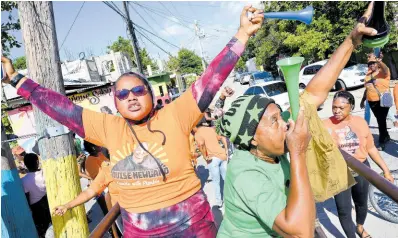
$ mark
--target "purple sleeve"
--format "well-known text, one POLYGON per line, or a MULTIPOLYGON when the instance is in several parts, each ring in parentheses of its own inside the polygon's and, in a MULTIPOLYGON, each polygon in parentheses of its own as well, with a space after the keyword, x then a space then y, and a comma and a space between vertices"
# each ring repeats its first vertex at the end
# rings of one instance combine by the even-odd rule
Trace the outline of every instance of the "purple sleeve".
POLYGON ((237 38, 233 37, 227 45, 213 60, 201 77, 193 84, 192 88, 192 92, 195 99, 201 112, 204 112, 207 107, 209 106, 215 95, 232 70, 239 59, 245 48, 245 47, 237 38))
POLYGON ((21 86, 17 91, 18 95, 19 95, 28 100, 37 107, 43 112, 53 119, 69 128, 72 131, 76 132, 80 137, 85 138, 82 116, 83 108, 72 103, 67 97, 63 95, 48 89, 42 87, 31 79, 27 79, 21 86))

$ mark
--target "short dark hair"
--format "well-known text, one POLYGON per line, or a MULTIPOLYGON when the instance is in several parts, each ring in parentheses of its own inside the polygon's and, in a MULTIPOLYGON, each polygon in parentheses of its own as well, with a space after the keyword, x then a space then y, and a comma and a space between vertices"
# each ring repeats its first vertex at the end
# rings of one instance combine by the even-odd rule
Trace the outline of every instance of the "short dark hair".
POLYGON ((163 104, 163 103, 162 99, 157 99, 157 103, 159 104, 163 104))
POLYGON ((97 149, 98 146, 95 145, 87 141, 84 141, 84 147, 87 152, 91 155, 94 156, 96 156, 98 152, 97 149))
POLYGON ((354 110, 355 106, 355 99, 354 97, 350 92, 346 91, 340 91, 336 93, 335 94, 333 100, 334 100, 340 97, 345 98, 351 106, 351 110, 354 110))
POLYGON ((167 98, 165 101, 166 104, 169 104, 170 102, 169 98, 168 100, 167 98))
POLYGON ((27 168, 29 171, 30 172, 36 172, 38 170, 39 166, 39 160, 38 155, 37 155, 33 153, 27 153, 24 157, 24 163, 27 168))

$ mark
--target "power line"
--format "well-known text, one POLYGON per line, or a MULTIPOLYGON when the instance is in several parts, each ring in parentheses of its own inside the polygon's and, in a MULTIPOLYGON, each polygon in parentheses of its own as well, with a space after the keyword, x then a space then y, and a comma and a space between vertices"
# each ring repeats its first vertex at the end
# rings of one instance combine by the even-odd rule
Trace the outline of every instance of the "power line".
POLYGON ((61 46, 59 50, 61 50, 68 36, 76 21, 85 3, 85 1, 84 1, 79 10, 76 16, 75 17, 75 18, 66 35, 63 41, 62 42, 61 46))
POLYGON ((121 9, 116 8, 109 3, 110 2, 104 1, 102 2, 117 13, 125 20, 128 18, 119 10, 121 9))
POLYGON ((131 2, 128 2, 128 4, 138 15, 146 24, 149 28, 150 28, 155 32, 156 32, 145 19, 146 18, 143 18, 139 12, 129 3, 131 2))
MULTIPOLYGON (((189 27, 189 26, 183 24, 179 21, 175 21, 168 16, 163 13, 158 13, 152 9, 142 5, 136 2, 131 2, 143 8, 145 8, 152 12, 153 13, 161 17, 168 19, 168 20, 176 23, 191 30, 195 30, 194 29, 189 27), (161 15, 162 14, 164 15, 161 15)), ((176 18, 177 20, 179 19, 177 18, 176 18)))
POLYGON ((133 23, 134 25, 143 30, 156 37, 169 44, 172 46, 173 46, 179 49, 181 47, 176 46, 175 44, 171 43, 164 39, 151 32, 140 26, 135 23, 133 23))
POLYGON ((141 32, 137 29, 135 30, 140 34, 147 40, 157 47, 164 52, 170 56, 173 57, 171 54, 171 53, 168 52, 154 42, 148 38, 145 34, 141 32))
MULTIPOLYGON (((168 28, 160 29, 160 26, 159 28, 160 30, 164 30, 169 36, 173 37, 173 39, 177 42, 179 41, 166 29, 168 28)), ((146 12, 147 16, 148 16, 155 22, 157 22, 151 14, 144 8, 141 8, 146 12)))
MULTIPOLYGON (((164 8, 173 16, 177 19, 179 18, 167 8, 163 3, 163 2, 158 1, 163 7, 164 8)), ((191 22, 186 21, 189 23, 191 22)))

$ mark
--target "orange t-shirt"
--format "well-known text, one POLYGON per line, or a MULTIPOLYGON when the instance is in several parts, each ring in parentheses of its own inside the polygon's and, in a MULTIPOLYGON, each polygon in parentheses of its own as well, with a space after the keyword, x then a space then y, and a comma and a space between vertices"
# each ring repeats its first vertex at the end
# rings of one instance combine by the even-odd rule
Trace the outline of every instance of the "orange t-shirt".
POLYGON ((101 165, 103 162, 107 162, 109 160, 101 153, 99 153, 97 157, 93 156, 88 156, 85 162, 85 171, 88 176, 92 179, 95 179, 101 167, 101 165))
POLYGON ((121 207, 132 213, 141 213, 161 209, 183 201, 199 191, 201 184, 191 164, 191 154, 189 142, 189 135, 192 129, 202 116, 201 112, 192 94, 191 88, 177 99, 160 110, 150 119, 150 129, 162 131, 166 138, 164 146, 162 143, 164 138, 161 132, 149 132, 147 123, 132 126, 142 144, 153 156, 146 153, 138 144, 136 139, 126 123, 124 118, 108 114, 100 113, 83 109, 83 122, 85 133, 85 140, 108 149, 111 157, 109 166, 104 165, 90 187, 100 194, 109 183, 116 184, 118 193, 118 201, 121 207), (165 183, 155 160, 160 163, 167 179, 165 183))
POLYGON ((336 144, 343 150, 350 154, 357 159, 363 162, 367 158, 369 150, 375 147, 374 143, 373 136, 370 131, 369 127, 366 122, 362 117, 356 116, 351 115, 349 121, 345 121, 338 123, 332 116, 328 119, 323 120, 324 124, 328 130, 336 144))
POLYGON ((220 146, 217 134, 214 128, 210 127, 205 127, 203 126, 198 128, 197 132, 195 134, 195 139, 198 144, 204 144, 206 148, 208 155, 208 157, 216 157, 222 160, 226 160, 227 158, 226 151, 220 146))
MULTIPOLYGON (((388 72, 387 74, 385 73, 381 70, 380 69, 378 74, 373 76, 373 78, 378 80, 377 81, 376 86, 380 93, 384 93, 389 90, 390 78, 390 73, 388 72)), ((371 80, 371 76, 369 72, 365 78, 365 86, 367 90, 366 96, 368 101, 380 101, 380 98, 378 93, 373 84, 369 82, 371 80)))

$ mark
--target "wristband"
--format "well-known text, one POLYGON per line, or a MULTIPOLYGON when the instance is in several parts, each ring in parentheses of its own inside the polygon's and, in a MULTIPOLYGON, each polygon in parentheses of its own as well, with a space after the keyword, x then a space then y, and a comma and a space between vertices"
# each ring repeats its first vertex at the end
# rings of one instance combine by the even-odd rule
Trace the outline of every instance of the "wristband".
POLYGON ((12 78, 10 84, 11 85, 15 88, 21 79, 25 77, 25 76, 21 74, 18 74, 12 78))

